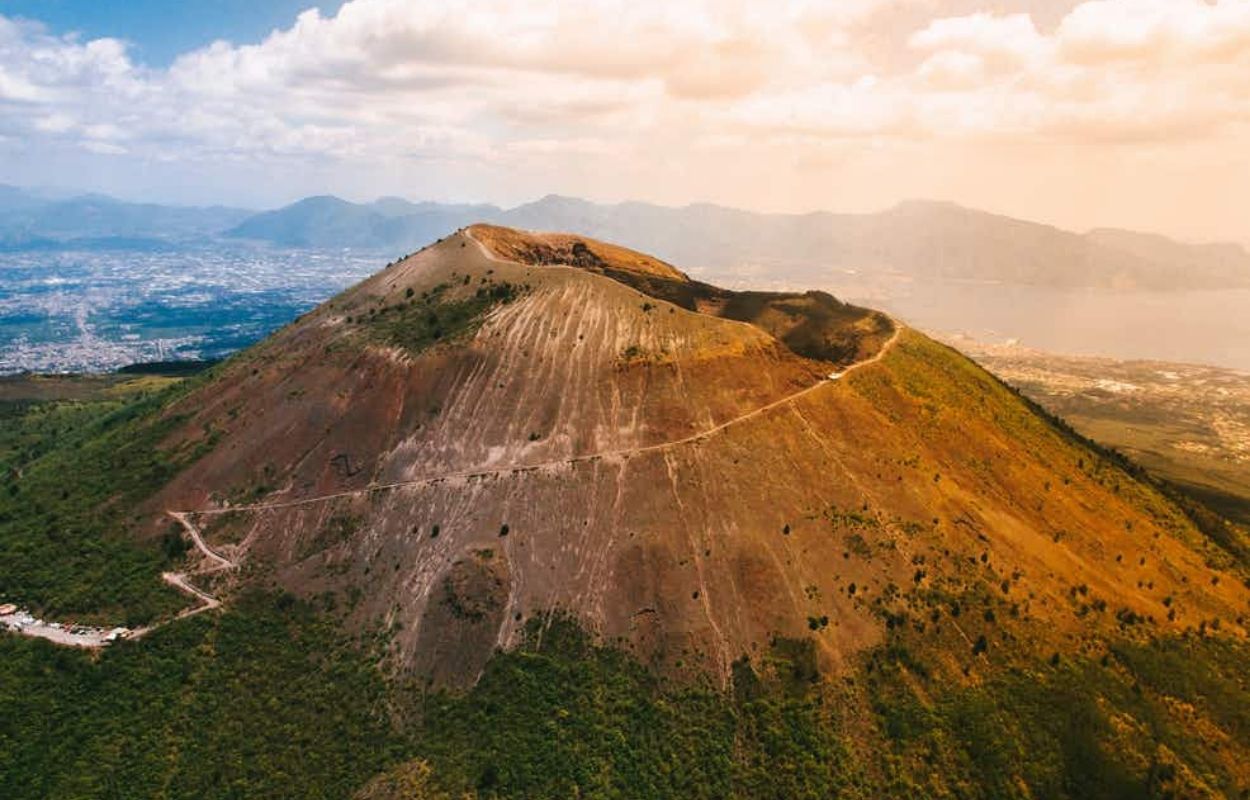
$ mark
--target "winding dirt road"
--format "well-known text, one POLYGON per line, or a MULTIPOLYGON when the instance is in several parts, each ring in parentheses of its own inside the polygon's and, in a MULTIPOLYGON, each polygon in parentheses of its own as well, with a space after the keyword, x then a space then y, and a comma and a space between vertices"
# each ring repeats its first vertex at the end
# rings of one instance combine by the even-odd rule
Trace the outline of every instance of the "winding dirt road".
POLYGON ((166 511, 169 515, 181 524, 189 535, 195 545, 206 558, 217 565, 200 573, 212 572, 221 569, 228 569, 236 567, 236 563, 228 559, 211 549, 204 541, 197 527, 187 519, 187 512, 166 511))
POLYGON ((203 605, 181 611, 177 618, 183 618, 221 606, 221 601, 197 588, 188 582, 187 577, 184 573, 177 573, 167 572, 162 574, 162 578, 168 583, 178 589, 199 599, 203 605))
MULTIPOLYGON (((188 518, 186 512, 166 511, 169 515, 181 524, 199 551, 212 565, 190 574, 205 575, 236 568, 239 564, 223 556, 209 547, 202 537, 199 530, 188 518)), ((167 572, 161 576, 168 584, 202 601, 200 606, 184 610, 177 615, 176 620, 187 617, 221 606, 220 600, 197 588, 189 582, 187 573, 167 572)))
POLYGON ((198 600, 199 604, 183 610, 170 619, 135 629, 120 627, 102 628, 45 622, 22 610, 0 616, 0 623, 14 633, 44 639, 60 645, 90 649, 102 648, 119 639, 138 639, 174 621, 187 618, 222 606, 220 600, 195 586, 189 580, 189 575, 205 575, 236 568, 238 564, 211 549, 203 539, 199 531, 183 512, 168 511, 169 515, 181 524, 198 550, 212 565, 191 573, 177 572, 162 572, 162 580, 176 589, 198 600))

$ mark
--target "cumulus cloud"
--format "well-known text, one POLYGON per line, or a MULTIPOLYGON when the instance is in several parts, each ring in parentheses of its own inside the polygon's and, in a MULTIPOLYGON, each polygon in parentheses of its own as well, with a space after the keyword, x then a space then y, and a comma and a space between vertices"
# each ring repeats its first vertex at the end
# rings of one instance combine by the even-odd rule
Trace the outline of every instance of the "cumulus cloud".
POLYGON ((1029 14, 983 12, 943 17, 943 0, 928 0, 935 16, 906 31, 873 28, 874 15, 894 7, 890 0, 799 0, 770 4, 737 0, 579 0, 443 0, 351 0, 331 17, 312 9, 258 43, 218 43, 184 54, 163 70, 134 63, 123 41, 52 35, 35 23, 0 18, 0 140, 162 161, 300 159, 441 161, 515 167, 578 159, 626 172, 644 162, 714 151, 721 158, 729 141, 767 159, 769 147, 796 162, 830 161, 828 149, 852 140, 882 147, 928 141, 1036 141, 1047 138, 1104 145, 1192 141, 1244 125, 1250 112, 1250 0, 1080 0, 1058 23, 1042 26, 1029 14), (889 37, 897 58, 878 60, 881 37, 889 37))
POLYGON ((910 37, 909 45, 920 50, 947 52, 974 52, 982 56, 999 57, 1014 63, 1025 63, 1043 56, 1048 49, 1047 42, 1039 33, 1031 17, 1026 14, 999 16, 986 13, 978 13, 969 16, 937 19, 910 37))
POLYGON ((984 13, 935 21, 909 38, 910 47, 928 55, 919 72, 937 92, 956 93, 944 98, 924 97, 921 102, 935 115, 928 121, 933 131, 944 132, 944 120, 968 119, 968 113, 979 108, 987 131, 1009 131, 1034 135, 1056 134, 1099 141, 1184 138, 1212 134, 1229 125, 1243 124, 1250 115, 1250 4, 1244 0, 1092 0, 1076 6, 1050 35, 1041 34, 1027 15, 996 16, 984 13))
POLYGON ((142 148, 155 157, 214 158, 307 155, 342 158, 358 154, 482 158, 485 153, 556 152, 550 143, 566 139, 572 153, 588 153, 585 141, 626 138, 649 126, 689 122, 699 114, 687 106, 731 103, 773 87, 851 74, 858 67, 845 44, 844 28, 871 13, 881 0, 849 0, 836 6, 803 0, 774 8, 740 0, 673 3, 610 0, 515 2, 511 0, 450 0, 436 4, 399 0, 353 0, 329 18, 312 9, 257 44, 217 43, 180 56, 167 70, 147 70, 132 62, 122 41, 50 35, 37 25, 0 18, 0 103, 5 103, 3 130, 108 154, 142 148), (538 150, 523 143, 548 142, 538 150))
POLYGON ((1083 4, 1064 19, 1057 36, 1065 58, 1072 61, 1099 64, 1122 62, 1143 64, 1227 64, 1230 60, 1243 62, 1250 53, 1250 4, 1240 0, 1218 0, 1214 4, 1198 0, 1098 0, 1083 4))

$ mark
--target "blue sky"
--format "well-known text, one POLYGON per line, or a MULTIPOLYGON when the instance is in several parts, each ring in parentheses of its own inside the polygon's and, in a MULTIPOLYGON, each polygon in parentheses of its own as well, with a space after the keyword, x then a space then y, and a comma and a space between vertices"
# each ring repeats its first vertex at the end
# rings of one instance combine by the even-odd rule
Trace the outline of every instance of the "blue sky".
POLYGON ((299 12, 317 6, 324 14, 331 15, 343 4, 340 0, 0 0, 0 14, 40 21, 56 34, 78 32, 85 38, 113 37, 132 43, 131 54, 135 61, 153 67, 166 67, 177 55, 221 39, 240 44, 260 41, 272 30, 289 26, 299 12))

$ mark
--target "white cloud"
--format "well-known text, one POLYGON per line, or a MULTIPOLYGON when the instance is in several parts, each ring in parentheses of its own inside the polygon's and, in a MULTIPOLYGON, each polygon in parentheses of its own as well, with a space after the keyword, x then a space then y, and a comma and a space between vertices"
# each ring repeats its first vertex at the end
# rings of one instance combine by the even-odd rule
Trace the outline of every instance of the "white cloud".
POLYGON ((1057 34, 1064 56, 1070 60, 1101 64, 1116 62, 1147 64, 1173 63, 1178 64, 1226 63, 1231 60, 1244 60, 1250 53, 1250 4, 1241 0, 1217 0, 1213 4, 1201 0, 1096 0, 1083 4, 1065 18, 1057 34))
POLYGON ((34 118, 33 123, 33 127, 38 131, 56 134, 63 133, 74 128, 76 124, 74 118, 66 114, 60 113, 47 114, 49 115, 34 118))
POLYGON ((921 105, 929 109, 928 128, 936 133, 977 133, 1037 136, 1056 135, 1095 142, 1183 139, 1215 133, 1227 126, 1246 122, 1250 114, 1250 2, 1239 0, 1091 0, 1075 7, 1049 36, 1041 34, 1027 15, 996 16, 984 13, 934 21, 910 37, 909 46, 928 55, 918 70, 920 79, 940 97, 917 94, 921 105))
POLYGON ((1030 16, 1023 14, 997 16, 987 13, 979 13, 963 17, 937 19, 910 37, 909 44, 914 48, 927 51, 975 52, 984 57, 1000 57, 1008 61, 1017 63, 1033 61, 1044 56, 1049 49, 1048 42, 1037 30, 1030 16))
POLYGON ((403 0, 354 0, 330 18, 312 9, 258 44, 236 46, 222 41, 179 57, 167 70, 153 71, 134 65, 121 41, 51 36, 35 25, 0 19, 0 102, 8 101, 6 127, 25 128, 62 141, 124 140, 158 158, 174 150, 186 157, 298 155, 341 158, 354 154, 426 156, 481 158, 484 144, 500 153, 533 153, 532 142, 619 140, 652 125, 696 119, 700 112, 687 106, 726 104, 774 88, 847 75, 857 66, 846 45, 843 26, 865 18, 882 0, 855 0, 831 7, 819 2, 793 2, 774 9, 743 0, 676 4, 627 0, 590 0, 574 4, 555 1, 466 0, 414 3, 403 0))
POLYGON ((123 146, 107 142, 92 140, 86 140, 82 143, 82 147, 89 152, 101 155, 119 155, 128 152, 123 146))
MULTIPOLYGON (((352 0, 331 18, 311 10, 258 44, 219 43, 183 55, 165 70, 136 65, 120 40, 53 36, 36 24, 0 18, 0 141, 36 148, 75 148, 166 163, 304 162, 310 164, 458 164, 464 169, 567 175, 614 174, 625 186, 662 162, 682 162, 683 180, 715 186, 726 180, 713 161, 741 146, 745 158, 782 164, 840 163, 847 141, 873 148, 872 164, 886 163, 890 146, 909 153, 919 142, 1079 142, 1107 146, 1194 142, 1238 129, 1250 116, 1250 0, 1085 0, 1056 23, 1043 26, 1027 14, 975 13, 924 20, 912 30, 873 27, 874 13, 895 7, 892 0, 806 0, 768 4, 738 0, 579 0, 352 0), (877 60, 883 37, 890 39, 896 58, 877 60)), ((925 7, 940 11, 944 0, 926 0, 925 7)))
POLYGON ((1077 134, 1086 122, 1104 139, 1121 123, 1130 139, 1155 123, 1162 135, 1182 135, 1242 118, 1250 88, 1250 71, 1239 69, 1250 55, 1250 4, 1242 0, 1091 0, 1076 7, 1051 34, 1042 34, 1028 15, 979 13, 933 21, 900 39, 923 57, 916 68, 865 82, 872 69, 855 48, 855 35, 882 1, 764 5, 737 0, 682 3, 593 0, 578 3, 469 0, 417 4, 403 0, 354 0, 330 18, 312 9, 256 45, 219 43, 182 55, 167 71, 149 71, 132 64, 121 41, 50 36, 34 25, 0 19, 0 102, 7 102, 6 113, 45 135, 117 140, 205 152, 339 155, 448 148, 453 158, 460 137, 470 158, 488 141, 507 152, 509 143, 624 139, 657 124, 740 124, 748 131, 785 129, 834 136, 1077 134))
POLYGON ((984 59, 980 54, 949 50, 943 50, 930 56, 920 65, 918 73, 925 86, 937 91, 954 91, 964 89, 973 89, 982 84, 985 78, 986 64, 984 59))

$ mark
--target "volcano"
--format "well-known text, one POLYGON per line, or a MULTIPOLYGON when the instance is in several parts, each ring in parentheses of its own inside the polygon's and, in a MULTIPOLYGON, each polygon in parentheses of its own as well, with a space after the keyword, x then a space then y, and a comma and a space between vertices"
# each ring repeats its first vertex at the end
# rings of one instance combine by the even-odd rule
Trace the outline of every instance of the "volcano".
POLYGON ((21 634, 0 637, 0 784, 6 796, 140 796, 817 798, 822 797, 1048 798, 1243 797, 1250 787, 1249 535, 1115 453, 1082 438, 960 354, 887 315, 821 293, 726 291, 647 255, 585 237, 473 225, 401 259, 245 351, 193 377, 108 381, 94 398, 5 408, 0 418, 0 591, 21 634))
POLYGON ((145 505, 154 536, 171 511, 183 513, 212 548, 245 566, 233 581, 258 576, 302 597, 334 597, 348 628, 393 630, 393 661, 436 685, 471 686, 494 652, 515 647, 531 620, 558 611, 663 674, 730 681, 735 662, 760 660, 777 640, 809 641, 817 670, 836 675, 895 626, 916 626, 950 645, 952 666, 997 649, 976 624, 949 615, 950 604, 979 595, 1003 607, 996 635, 1032 651, 1078 650, 1129 624, 1180 631, 1216 618, 1235 631, 1250 594, 1239 580, 1220 580, 1223 553, 1177 506, 1116 461, 1068 432, 958 353, 875 311, 847 305, 824 293, 731 292, 698 282, 658 259, 586 238, 477 225, 392 264, 224 365, 164 413, 181 421, 165 444, 173 448, 212 435, 212 449, 159 490, 145 505))

